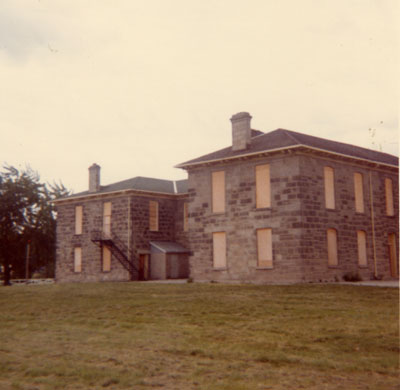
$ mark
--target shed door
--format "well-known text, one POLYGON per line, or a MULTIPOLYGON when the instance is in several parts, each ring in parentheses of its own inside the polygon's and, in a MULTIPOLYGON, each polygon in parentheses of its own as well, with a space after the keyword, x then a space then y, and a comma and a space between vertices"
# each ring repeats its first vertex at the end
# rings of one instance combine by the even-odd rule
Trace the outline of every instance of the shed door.
POLYGON ((397 264, 397 259, 396 240, 396 236, 394 233, 390 233, 388 238, 389 244, 389 254, 390 264, 391 276, 393 277, 397 277, 398 273, 397 264))
POLYGON ((140 254, 139 257, 139 280, 148 280, 149 278, 149 258, 148 254, 140 254))

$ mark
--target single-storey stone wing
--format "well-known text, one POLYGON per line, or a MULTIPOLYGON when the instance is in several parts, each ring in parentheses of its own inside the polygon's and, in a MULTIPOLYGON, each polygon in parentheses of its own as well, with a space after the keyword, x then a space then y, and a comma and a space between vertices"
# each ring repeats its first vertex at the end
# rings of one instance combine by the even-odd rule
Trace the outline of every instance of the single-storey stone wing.
POLYGON ((347 274, 357 274, 364 279, 379 278, 387 279, 398 278, 398 158, 392 155, 282 129, 266 133, 250 128, 251 115, 243 112, 231 117, 233 145, 176 166, 188 172, 188 179, 177 182, 139 177, 106 186, 100 186, 100 166, 89 167, 89 191, 58 200, 56 277, 57 281, 137 280, 191 277, 195 280, 237 281, 267 283, 341 280, 347 274))

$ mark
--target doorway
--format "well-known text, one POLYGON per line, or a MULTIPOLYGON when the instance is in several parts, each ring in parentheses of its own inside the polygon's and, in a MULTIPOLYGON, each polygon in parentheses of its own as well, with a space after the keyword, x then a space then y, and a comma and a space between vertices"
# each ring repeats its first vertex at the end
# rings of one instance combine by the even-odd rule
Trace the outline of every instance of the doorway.
POLYGON ((139 280, 148 280, 149 278, 149 255, 147 254, 140 254, 139 257, 139 276, 138 274, 139 280))

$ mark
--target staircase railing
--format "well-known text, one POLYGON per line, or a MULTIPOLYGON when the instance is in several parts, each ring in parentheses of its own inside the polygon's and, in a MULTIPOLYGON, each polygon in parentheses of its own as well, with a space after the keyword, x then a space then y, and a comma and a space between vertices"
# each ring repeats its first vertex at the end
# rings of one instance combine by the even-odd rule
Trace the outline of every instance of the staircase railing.
POLYGON ((126 245, 115 233, 111 232, 106 233, 102 231, 91 231, 91 241, 100 246, 101 247, 105 245, 110 248, 112 254, 130 274, 131 281, 132 279, 133 281, 138 274, 138 270, 135 264, 133 252, 128 250, 126 245))

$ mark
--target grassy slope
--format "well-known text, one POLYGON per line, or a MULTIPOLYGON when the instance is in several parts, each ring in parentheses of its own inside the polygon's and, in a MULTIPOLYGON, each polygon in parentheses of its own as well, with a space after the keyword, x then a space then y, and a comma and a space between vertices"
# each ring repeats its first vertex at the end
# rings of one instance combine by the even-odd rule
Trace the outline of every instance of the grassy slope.
POLYGON ((0 389, 151 389, 398 389, 399 346, 398 331, 398 289, 336 285, 264 286, 204 284, 164 285, 128 283, 0 287, 0 389))

